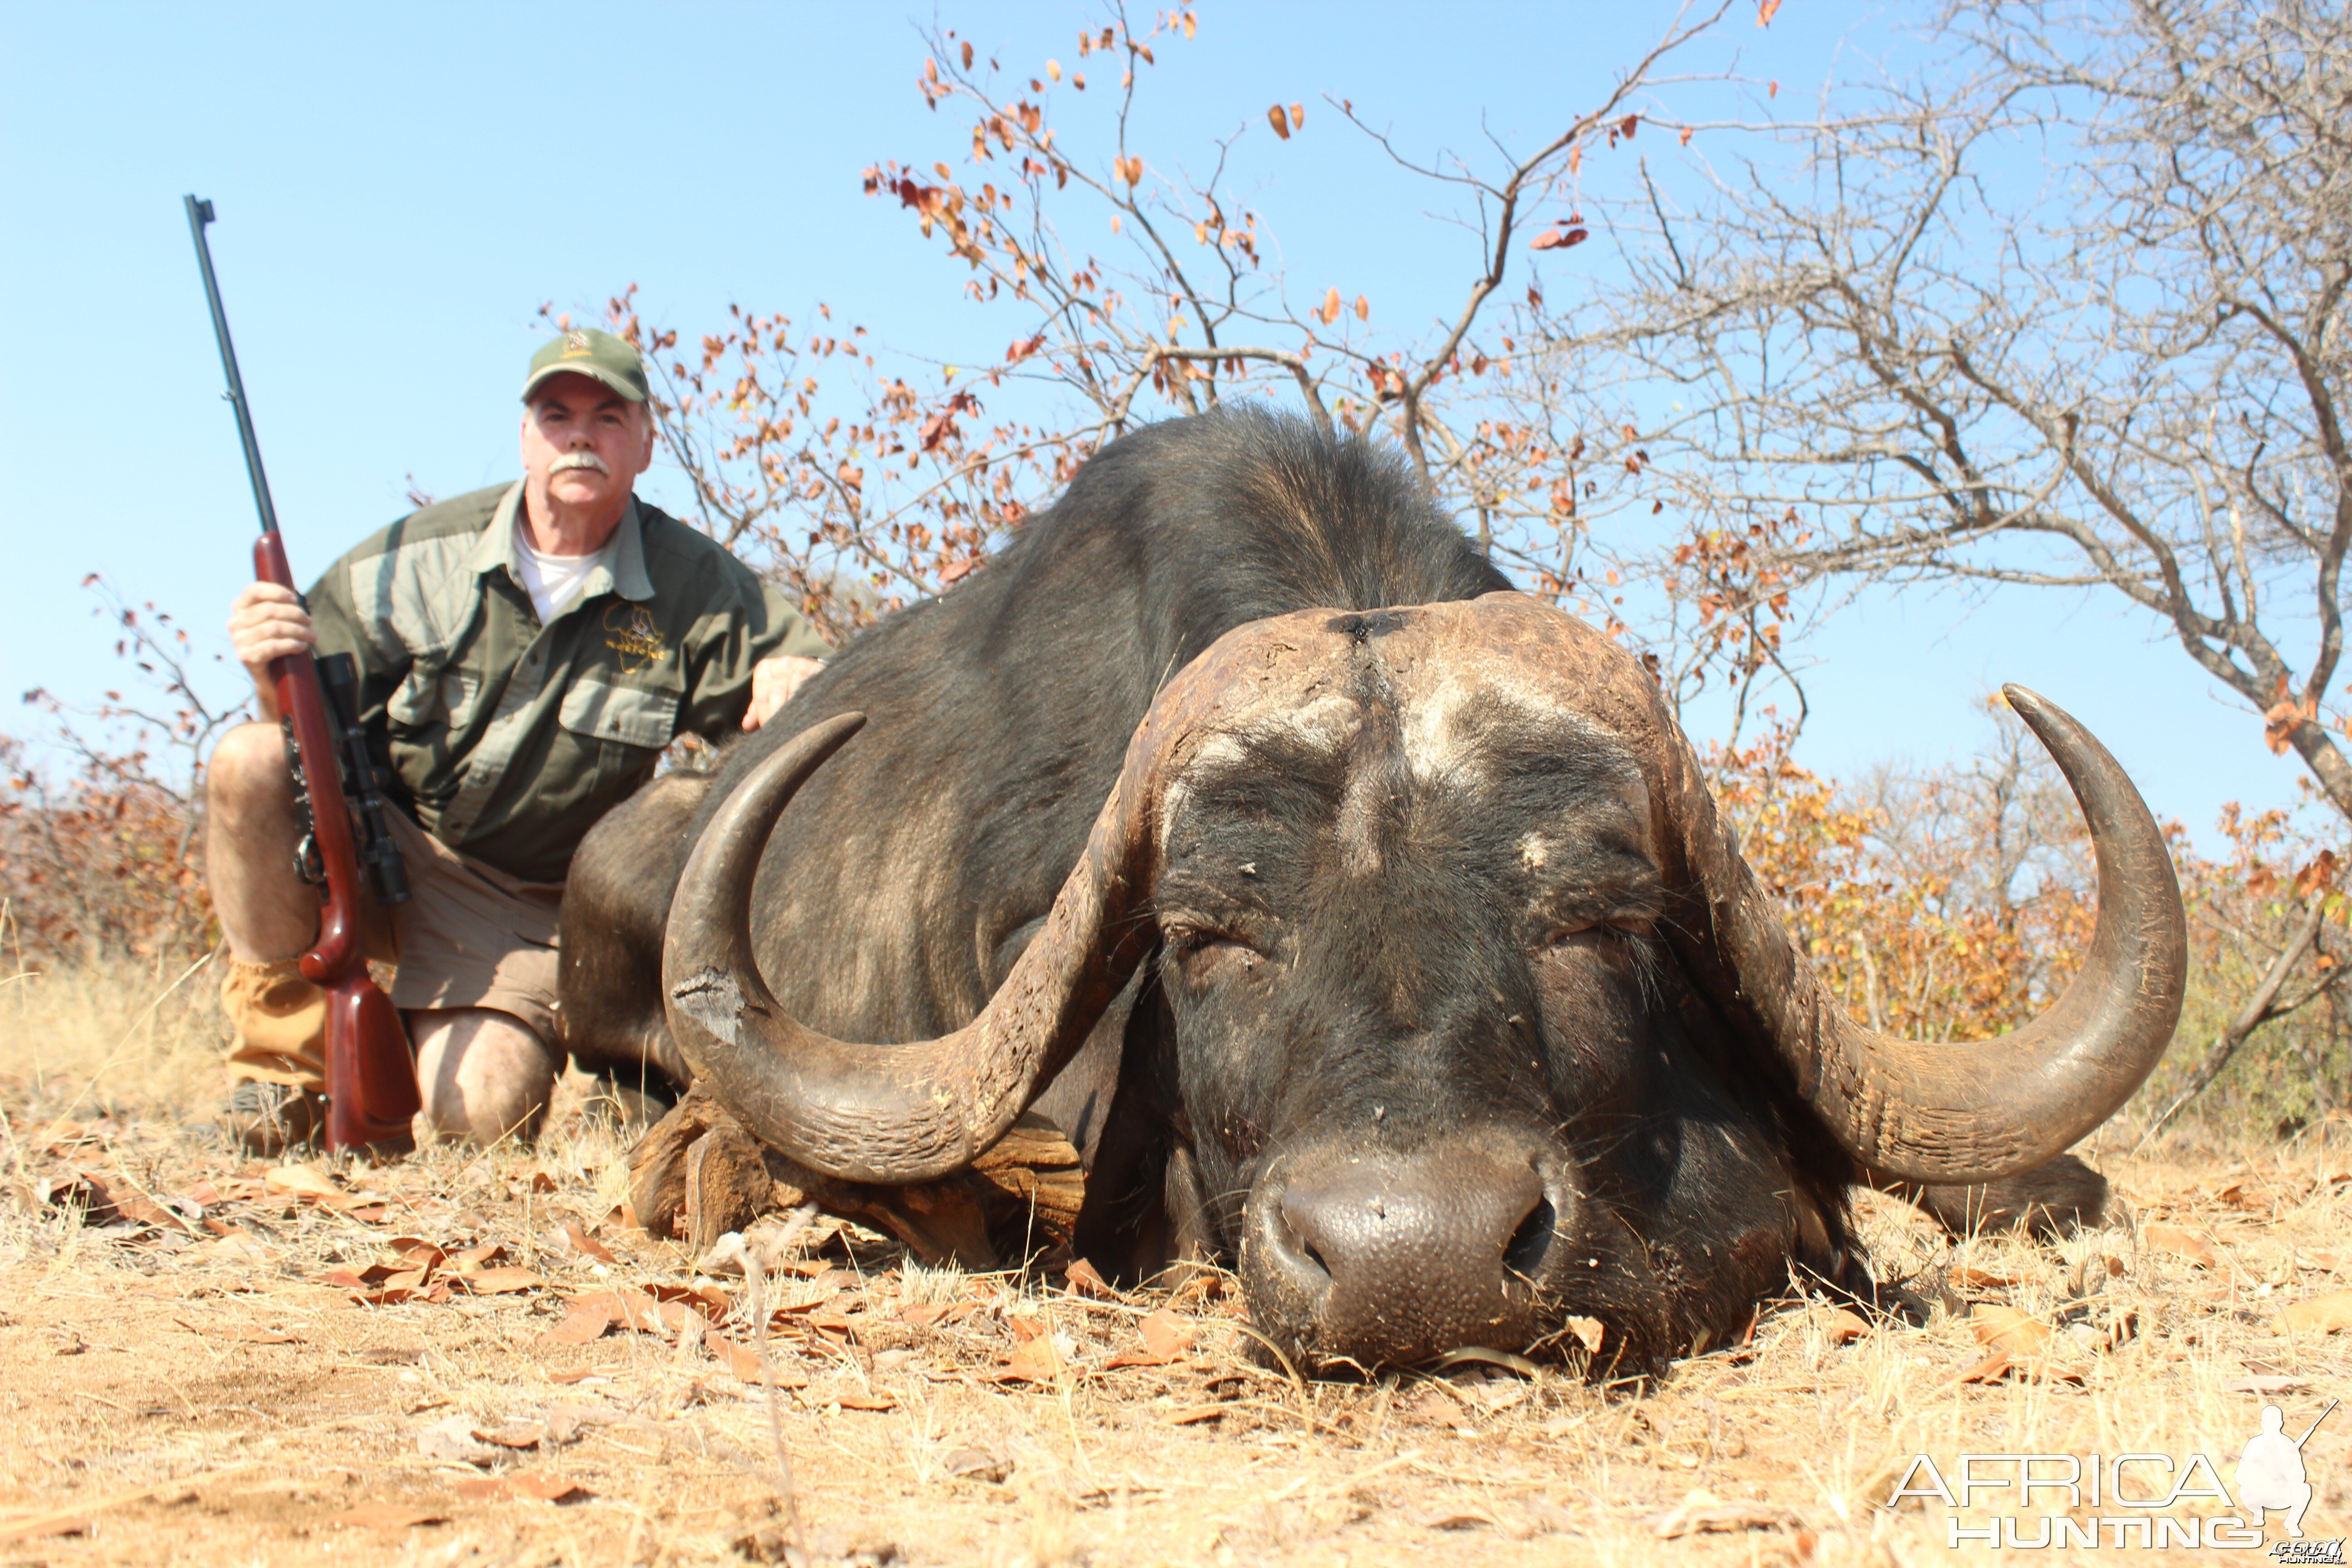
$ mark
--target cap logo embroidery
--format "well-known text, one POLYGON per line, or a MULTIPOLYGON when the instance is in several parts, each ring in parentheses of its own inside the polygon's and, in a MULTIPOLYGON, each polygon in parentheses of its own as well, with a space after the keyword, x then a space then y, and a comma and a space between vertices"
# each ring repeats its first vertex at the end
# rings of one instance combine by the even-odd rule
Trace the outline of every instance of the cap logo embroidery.
POLYGON ((586 332, 581 330, 574 330, 567 334, 562 358, 583 357, 593 353, 592 345, 586 332))

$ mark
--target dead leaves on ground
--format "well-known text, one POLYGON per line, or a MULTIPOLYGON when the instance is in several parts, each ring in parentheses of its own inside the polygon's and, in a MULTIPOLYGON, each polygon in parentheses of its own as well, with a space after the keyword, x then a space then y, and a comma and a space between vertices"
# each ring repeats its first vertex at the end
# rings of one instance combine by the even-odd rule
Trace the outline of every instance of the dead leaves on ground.
POLYGON ((84 1534, 90 1527, 90 1510, 71 1507, 10 1521, 0 1521, 0 1545, 56 1537, 84 1534))
POLYGON ((121 1508, 142 1502, 174 1504, 194 1500, 196 1490, 184 1481, 167 1481, 59 1508, 0 1520, 0 1545, 65 1536, 88 1534, 96 1520, 121 1508))
POLYGON ((2272 1397, 2282 1394, 2309 1392, 2311 1384, 2304 1379, 2272 1373, 2255 1373, 2224 1380, 2218 1385, 2221 1392, 2251 1394, 2272 1397))
POLYGON ((2352 1291, 2340 1291, 2294 1303, 2282 1310, 2278 1315, 2278 1324, 2283 1331, 2326 1333, 2331 1334, 2352 1327, 2352 1291))
POLYGON ((1984 1359, 1963 1372, 1956 1381, 1961 1384, 1988 1384, 2004 1381, 2084 1383, 2083 1372, 2049 1353, 2059 1332, 2053 1324, 2014 1308, 1981 1304, 1972 1309, 1968 1324, 1979 1342, 1989 1352, 1984 1359))
MULTIPOLYGON (((2084 1384, 2088 1377, 2081 1358, 2109 1354, 2137 1338, 2142 1329, 2140 1312, 2118 1304, 2103 1304, 2094 1300, 2106 1284, 2125 1272, 2119 1259, 2090 1253, 2064 1276, 2065 1300, 2048 1315, 2039 1315, 2002 1302, 1979 1301, 1970 1306, 1964 1321, 1980 1353, 1950 1379, 1957 1385, 1985 1385, 2011 1381, 2084 1384)), ((1929 1330, 1906 1330, 1892 1319, 1877 1324, 1850 1307, 1815 1307, 1812 1320, 1830 1346, 1852 1347, 1883 1331, 1927 1334, 1929 1330)), ((1943 1283, 2011 1289, 2026 1282, 2021 1276, 1973 1268, 1935 1271, 1943 1283)))
MULTIPOLYGON (((62 1163, 34 1180, 30 1195, 36 1206, 79 1214, 84 1224, 96 1227, 230 1240, 251 1236, 250 1229, 227 1223, 226 1211, 246 1206, 254 1220, 274 1211, 278 1218, 291 1218, 310 1206, 366 1226, 385 1226, 406 1215, 455 1206, 432 1188, 432 1176, 413 1164, 355 1168, 347 1179, 320 1164, 251 1165, 219 1182, 200 1178, 177 1194, 152 1191, 116 1160, 121 1130, 110 1123, 52 1122, 31 1125, 16 1133, 20 1146, 62 1163)), ((508 1196, 552 1194, 561 1189, 556 1177, 542 1166, 527 1163, 503 1177, 508 1196)), ((609 1264, 617 1259, 584 1228, 573 1225, 582 1254, 609 1264)))
POLYGON ((173 1319, 178 1327, 211 1340, 225 1338, 237 1342, 269 1345, 300 1344, 306 1342, 305 1336, 260 1325, 236 1325, 224 1328, 217 1325, 200 1325, 183 1319, 173 1319))
POLYGON ((2173 1226, 2149 1225, 2142 1228, 2141 1239, 2144 1246, 2158 1253, 2184 1260, 2198 1268, 2210 1269, 2217 1266, 2218 1259, 2211 1239, 2201 1233, 2173 1226))
MULTIPOLYGON (((1703 1489, 1694 1489, 1673 1509, 1653 1516, 1644 1521, 1653 1535, 1669 1540, 1710 1533, 1739 1533, 1758 1530, 1790 1530, 1809 1534, 1796 1510, 1772 1502, 1752 1500, 1721 1500, 1703 1489)), ((1797 1554, 1800 1562, 1810 1558, 1812 1547, 1808 1542, 1797 1554)))
MULTIPOLYGON (((677 1344, 692 1341, 741 1384, 790 1390, 808 1407, 877 1412, 897 1408, 899 1399, 861 1371, 858 1386, 812 1393, 814 1373, 854 1367, 903 1372, 930 1380, 1059 1389, 1082 1379, 1133 1371, 1194 1371, 1199 1321, 1168 1308, 1139 1313, 1122 1305, 1094 1305, 1071 1311, 1042 1310, 1001 1293, 992 1280, 971 1281, 964 1300, 892 1305, 888 1283, 828 1268, 801 1288, 805 1299, 774 1306, 762 1332, 742 1319, 743 1300, 710 1286, 616 1285, 572 1296, 561 1320, 539 1337, 540 1346, 553 1351, 586 1346, 614 1333, 647 1334, 677 1344), (968 1331, 926 1352, 916 1351, 935 1331, 957 1323, 968 1331), (972 1352, 991 1338, 1003 1346, 991 1365, 969 1366, 972 1352)), ((1116 1294, 1096 1276, 1064 1299, 1098 1302, 1116 1294)))
MULTIPOLYGON (((488 1427, 463 1415, 450 1415, 422 1429, 415 1437, 418 1453, 425 1459, 488 1471, 509 1458, 551 1444, 575 1440, 583 1424, 608 1422, 605 1413, 561 1405, 541 1420, 511 1420, 488 1427)), ((476 1500, 519 1499, 557 1503, 579 1500, 590 1495, 584 1485, 573 1479, 547 1471, 510 1471, 461 1478, 451 1488, 461 1498, 476 1500)))
POLYGON ((619 1262, 617 1257, 577 1221, 566 1221, 562 1227, 562 1234, 575 1251, 595 1262, 610 1265, 619 1262))
POLYGON ((445 1523, 451 1518, 447 1510, 393 1502, 373 1502, 342 1510, 329 1516, 329 1521, 340 1525, 391 1531, 404 1531, 420 1526, 445 1523))
POLYGON ((506 1264, 506 1247, 494 1243, 448 1251, 421 1237, 394 1237, 384 1245, 390 1256, 356 1269, 347 1267, 330 1268, 316 1276, 318 1282, 349 1292, 355 1300, 375 1306, 396 1305, 415 1299, 435 1305, 449 1301, 459 1292, 478 1296, 504 1294, 532 1289, 544 1282, 535 1270, 506 1264))
POLYGON ((459 1414, 430 1425, 418 1433, 415 1443, 418 1453, 426 1459, 487 1467, 497 1458, 496 1451, 475 1436, 473 1419, 459 1414))
POLYGON ((541 1473, 518 1473, 457 1480, 452 1488, 459 1497, 473 1500, 525 1499, 558 1504, 583 1500, 590 1495, 586 1488, 564 1477, 541 1473))
POLYGON ((2037 1353, 2046 1350, 2057 1331, 2051 1324, 2014 1308, 1985 1304, 1973 1308, 1968 1324, 1979 1343, 1990 1350, 2022 1355, 2037 1353))
MULTIPOLYGON (((452 1415, 424 1428, 416 1437, 417 1451, 424 1458, 488 1470, 516 1452, 537 1449, 552 1436, 554 1421, 512 1420, 487 1428, 467 1415, 452 1415)), ((552 1502, 584 1494, 585 1489, 575 1481, 545 1472, 511 1472, 457 1479, 453 1488, 459 1496, 470 1499, 526 1498, 552 1502)), ((569 1430, 576 1436, 579 1424, 576 1415, 568 1422, 569 1430)))
POLYGON ((1149 1314, 1138 1323, 1139 1348, 1121 1349, 1102 1363, 1104 1371, 1129 1367, 1151 1367, 1176 1364, 1188 1357, 1197 1332, 1194 1324, 1172 1311, 1162 1310, 1149 1314))
POLYGON ((37 1205, 82 1213, 83 1223, 96 1226, 121 1225, 193 1235, 198 1233, 204 1205, 188 1197, 160 1201, 138 1189, 127 1176, 76 1166, 36 1180, 33 1195, 37 1205))
MULTIPOLYGON (((892 1409, 896 1398, 870 1385, 835 1395, 808 1395, 813 1374, 872 1363, 875 1348, 898 1347, 892 1364, 938 1381, 1062 1388, 1087 1377, 1192 1374, 1198 1323, 1174 1310, 1140 1310, 1089 1265, 1074 1264, 1060 1283, 1068 1308, 1037 1316, 998 1283, 975 1281, 958 1301, 893 1302, 894 1286, 807 1258, 780 1261, 772 1279, 781 1297, 760 1332, 740 1320, 741 1287, 625 1279, 621 1270, 675 1268, 678 1260, 614 1222, 627 1215, 551 1215, 535 1254, 482 1234, 490 1223, 465 1202, 482 1197, 415 1165, 340 1167, 320 1163, 254 1164, 172 1195, 150 1196, 124 1172, 101 1168, 114 1150, 110 1133, 65 1123, 39 1131, 53 1156, 76 1162, 46 1179, 35 1200, 101 1226, 137 1226, 126 1241, 175 1230, 180 1258, 276 1274, 295 1234, 315 1239, 318 1218, 377 1233, 363 1248, 306 1276, 362 1308, 446 1307, 483 1300, 512 1301, 543 1323, 534 1343, 550 1354, 579 1350, 613 1335, 649 1335, 675 1346, 690 1340, 740 1384, 789 1389, 829 1408, 892 1409), (903 1346, 959 1325, 966 1329, 919 1359, 903 1346)), ((530 1164, 473 1174, 514 1201, 562 1190, 547 1170, 530 1164)), ((229 1332, 239 1342, 292 1346, 304 1338, 272 1325, 246 1325, 229 1332)), ((220 1331, 184 1321, 188 1331, 221 1339, 220 1331)))
POLYGON ((1005 1371, 999 1376, 1003 1381, 1029 1382, 1044 1384, 1057 1384, 1066 1381, 1070 1358, 1076 1348, 1074 1341, 1066 1348, 1056 1331, 1033 1319, 1015 1318, 1010 1322, 1017 1342, 1005 1371))

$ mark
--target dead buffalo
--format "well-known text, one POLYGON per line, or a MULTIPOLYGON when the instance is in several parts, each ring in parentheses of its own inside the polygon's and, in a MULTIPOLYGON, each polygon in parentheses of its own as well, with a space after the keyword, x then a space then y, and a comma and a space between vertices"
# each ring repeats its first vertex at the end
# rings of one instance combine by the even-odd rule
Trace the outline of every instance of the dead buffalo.
POLYGON ((2080 976, 2044 1016, 1992 1043, 1912 1043, 1859 1027, 1827 990, 1746 865, 1654 679, 1611 639, 1509 587, 1389 453, 1274 416, 1224 412, 1143 429, 1107 447, 971 581, 866 633, 709 781, 672 780, 610 816, 582 849, 564 907, 565 1016, 582 1058, 679 1062, 786 1169, 855 1194, 955 1179, 1033 1106, 1085 1159, 1077 1245, 1107 1272, 1138 1277, 1187 1254, 1235 1261, 1256 1326, 1312 1365, 1404 1363, 1461 1347, 1542 1348, 1575 1317, 1601 1321, 1605 1360, 1640 1367, 1730 1333, 1797 1268, 1853 1279, 1848 1187, 1902 1184, 1938 1212, 2097 1210, 2102 1184, 2063 1152, 2132 1093, 2169 1041, 2185 984, 2183 910, 2159 832, 2113 757, 2065 714, 2025 691, 2010 696, 2072 782, 2096 845, 2101 909, 2080 976))

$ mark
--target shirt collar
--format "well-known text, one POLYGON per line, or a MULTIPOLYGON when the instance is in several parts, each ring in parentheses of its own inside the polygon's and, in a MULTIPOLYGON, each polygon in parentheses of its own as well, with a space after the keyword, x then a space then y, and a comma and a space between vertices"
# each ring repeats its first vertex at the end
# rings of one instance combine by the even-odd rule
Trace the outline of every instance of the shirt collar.
MULTIPOLYGON (((605 593, 616 593, 626 600, 642 603, 656 597, 646 563, 640 509, 633 494, 603 560, 599 562, 562 615, 605 593)), ((503 569, 519 586, 522 584, 516 545, 518 514, 523 503, 524 481, 516 481, 500 499, 469 557, 468 569, 478 574, 503 569)))

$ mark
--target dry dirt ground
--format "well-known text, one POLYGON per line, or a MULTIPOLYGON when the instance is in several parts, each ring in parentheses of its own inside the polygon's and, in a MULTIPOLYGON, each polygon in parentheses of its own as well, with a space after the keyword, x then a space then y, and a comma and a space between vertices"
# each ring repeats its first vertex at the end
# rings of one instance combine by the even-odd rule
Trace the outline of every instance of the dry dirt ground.
MULTIPOLYGON (((386 1166, 251 1163, 172 1121, 94 1111, 89 1098, 16 1080, 0 1101, 0 1563, 1929 1563, 1954 1561, 1948 1521, 1977 1530, 2020 1505, 1980 1492, 1964 1510, 1928 1498, 1883 1507, 1916 1453, 1954 1476, 1959 1453, 2208 1455, 2225 1485, 2268 1400, 2298 1435, 2352 1380, 2352 1141, 2333 1126, 2233 1154, 2094 1152, 2125 1198, 2112 1227, 2049 1246, 2002 1237, 1951 1244, 1899 1204, 1865 1201, 1864 1231, 1882 1275, 1911 1278, 1927 1321, 1864 1320, 1801 1295, 1761 1315, 1746 1341, 1682 1363, 1656 1386, 1596 1386, 1561 1368, 1477 1364, 1370 1384, 1300 1384, 1255 1349, 1234 1294, 1205 1279, 1178 1294, 1117 1295, 1069 1276, 976 1277, 910 1267, 891 1245, 826 1223, 762 1237, 775 1268, 714 1276, 626 1224, 624 1145, 582 1119, 575 1084, 540 1148, 429 1152, 386 1166)), ((2352 1534, 2352 1411, 2336 1411, 2306 1444, 2312 1539, 2352 1534)), ((2145 1550, 2124 1534, 2097 1550, 1998 1552, 2028 1560, 2270 1562, 2265 1551, 2145 1550)), ((2178 1521, 2221 1511, 2204 1496, 2156 1513, 2178 1521)), ((2021 1513, 2028 1541, 2063 1497, 2021 1513)))

